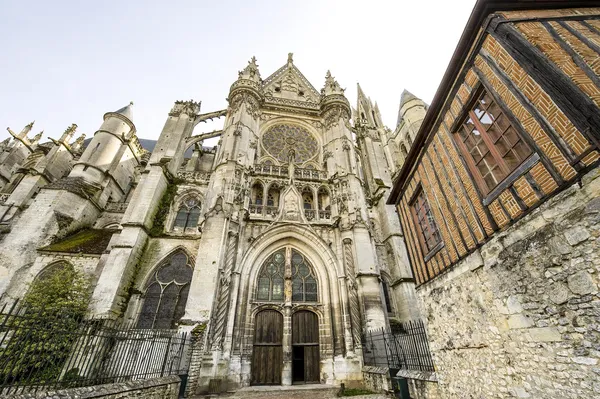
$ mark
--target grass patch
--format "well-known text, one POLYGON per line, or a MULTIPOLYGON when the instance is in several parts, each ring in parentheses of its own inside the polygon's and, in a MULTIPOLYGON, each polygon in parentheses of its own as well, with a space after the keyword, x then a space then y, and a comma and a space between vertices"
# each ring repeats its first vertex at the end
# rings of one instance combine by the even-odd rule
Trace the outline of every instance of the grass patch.
POLYGON ((375 392, 366 389, 356 388, 347 388, 337 394, 340 397, 344 397, 353 396, 364 395, 375 394, 375 392))

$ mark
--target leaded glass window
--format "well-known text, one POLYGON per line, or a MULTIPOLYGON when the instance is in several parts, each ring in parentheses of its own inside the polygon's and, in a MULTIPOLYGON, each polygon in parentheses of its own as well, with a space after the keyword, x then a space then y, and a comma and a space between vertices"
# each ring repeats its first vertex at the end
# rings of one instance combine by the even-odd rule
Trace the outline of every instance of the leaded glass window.
POLYGON ((258 300, 273 301, 283 301, 284 297, 284 280, 285 258, 285 249, 282 249, 269 256, 263 265, 258 278, 258 287, 257 298, 258 300))
POLYGON ((286 300, 284 288, 285 284, 285 276, 291 276, 291 282, 292 286, 291 299, 294 302, 318 302, 318 294, 317 281, 311 265, 301 253, 291 248, 282 248, 271 255, 265 260, 262 266, 257 279, 257 290, 256 299, 262 301, 273 301, 282 302, 286 300))
POLYGON ((317 283, 311 267, 305 259, 303 255, 296 250, 292 250, 291 266, 292 268, 292 302, 317 302, 317 283))
POLYGON ((192 274, 192 269, 187 256, 184 252, 178 251, 172 255, 157 267, 146 287, 143 297, 143 303, 138 320, 137 328, 158 329, 168 329, 175 328, 178 321, 183 317, 187 300, 192 274))
POLYGON ((200 204, 198 200, 194 198, 185 201, 181 204, 176 216, 174 227, 184 230, 189 227, 196 227, 198 224, 200 213, 200 204))

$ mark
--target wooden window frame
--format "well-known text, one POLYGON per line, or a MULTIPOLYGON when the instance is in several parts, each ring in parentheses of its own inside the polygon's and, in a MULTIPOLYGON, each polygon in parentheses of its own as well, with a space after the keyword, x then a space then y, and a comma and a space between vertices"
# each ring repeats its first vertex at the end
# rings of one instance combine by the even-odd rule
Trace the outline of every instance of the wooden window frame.
MULTIPOLYGON (((444 247, 444 244, 442 236, 430 206, 424 190, 420 183, 415 190, 409 202, 410 212, 413 218, 413 222, 418 230, 417 236, 423 253, 424 253, 424 261, 426 262, 437 253, 440 249, 444 247), (434 223, 435 231, 431 234, 434 234, 437 230, 437 235, 439 239, 430 249, 426 241, 425 233, 419 219, 415 206, 420 195, 423 195, 424 202, 427 206, 428 210, 431 214, 431 219, 434 223)), ((428 222, 428 230, 431 229, 428 222)))
MULTIPOLYGON (((484 204, 487 206, 515 181, 535 164, 539 159, 539 155, 534 147, 531 146, 525 137, 519 126, 515 126, 510 119, 510 113, 505 108, 504 104, 496 99, 492 92, 480 82, 474 89, 469 99, 465 105, 463 113, 455 122, 451 127, 452 137, 466 163, 468 171, 482 195, 484 204), (484 126, 472 109, 477 103, 484 92, 488 94, 496 105, 502 112, 503 117, 506 118, 509 125, 502 134, 503 135, 511 128, 515 131, 520 141, 529 148, 531 154, 521 161, 521 163, 511 170, 505 162, 496 145, 484 126), (459 135, 459 131, 465 122, 470 116, 476 129, 479 131, 483 141, 500 169, 504 172, 505 176, 495 186, 490 188, 483 178, 472 156, 459 135)), ((489 106, 485 110, 487 113, 489 106)))

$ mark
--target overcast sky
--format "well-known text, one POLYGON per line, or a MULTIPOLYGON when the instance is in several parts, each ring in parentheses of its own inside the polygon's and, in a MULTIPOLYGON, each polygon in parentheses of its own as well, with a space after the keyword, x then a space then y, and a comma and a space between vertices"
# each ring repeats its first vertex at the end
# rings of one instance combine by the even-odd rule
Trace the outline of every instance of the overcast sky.
MULTIPOLYGON (((353 107, 356 103, 356 83, 360 82, 363 91, 378 103, 385 123, 391 128, 395 127, 400 95, 404 87, 429 103, 432 99, 476 0, 380 1, 199 1, 16 1, 0 0, 0 47, 3 61, 0 66, 0 139, 8 138, 7 125, 17 132, 32 119, 36 121, 32 135, 44 129, 44 137, 58 137, 70 123, 78 123, 78 132, 91 137, 101 124, 103 114, 134 101, 134 121, 140 138, 157 138, 174 101, 192 99, 202 102, 202 113, 226 108, 229 88, 252 55, 256 56, 262 78, 266 78, 286 62, 288 52, 294 52, 294 63, 319 91, 323 87, 325 74, 329 68, 343 88, 353 107)), ((211 125, 200 124, 194 134, 222 127, 221 121, 211 125)))

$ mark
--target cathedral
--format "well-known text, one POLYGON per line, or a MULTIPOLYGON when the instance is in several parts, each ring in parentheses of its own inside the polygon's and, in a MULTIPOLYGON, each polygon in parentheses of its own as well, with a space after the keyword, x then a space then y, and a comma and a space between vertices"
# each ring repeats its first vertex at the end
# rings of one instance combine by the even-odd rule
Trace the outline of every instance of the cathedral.
POLYGON ((378 107, 359 88, 356 106, 352 108, 340 85, 329 71, 319 91, 301 74, 290 53, 284 65, 263 80, 255 58, 251 59, 230 87, 227 109, 203 111, 195 101, 175 101, 157 141, 141 139, 136 132, 133 103, 104 115, 102 124, 91 139, 76 135, 76 125, 69 126, 59 139, 42 140, 42 133, 30 138, 33 123, 0 144, 0 296, 4 302, 23 297, 34 279, 68 267, 89 277, 93 287, 89 316, 124 321, 145 329, 202 330, 202 350, 193 363, 189 381, 198 391, 206 390, 211 381, 221 380, 225 390, 256 384, 288 385, 299 382, 341 383, 362 380, 362 332, 417 318, 414 282, 395 206, 386 204, 394 175, 399 172, 427 110, 427 104, 407 91, 402 93, 397 125, 393 131, 384 125, 378 107), (222 130, 200 133, 197 124, 217 117, 224 120, 222 130), (204 140, 219 138, 216 147, 203 146, 204 140))

